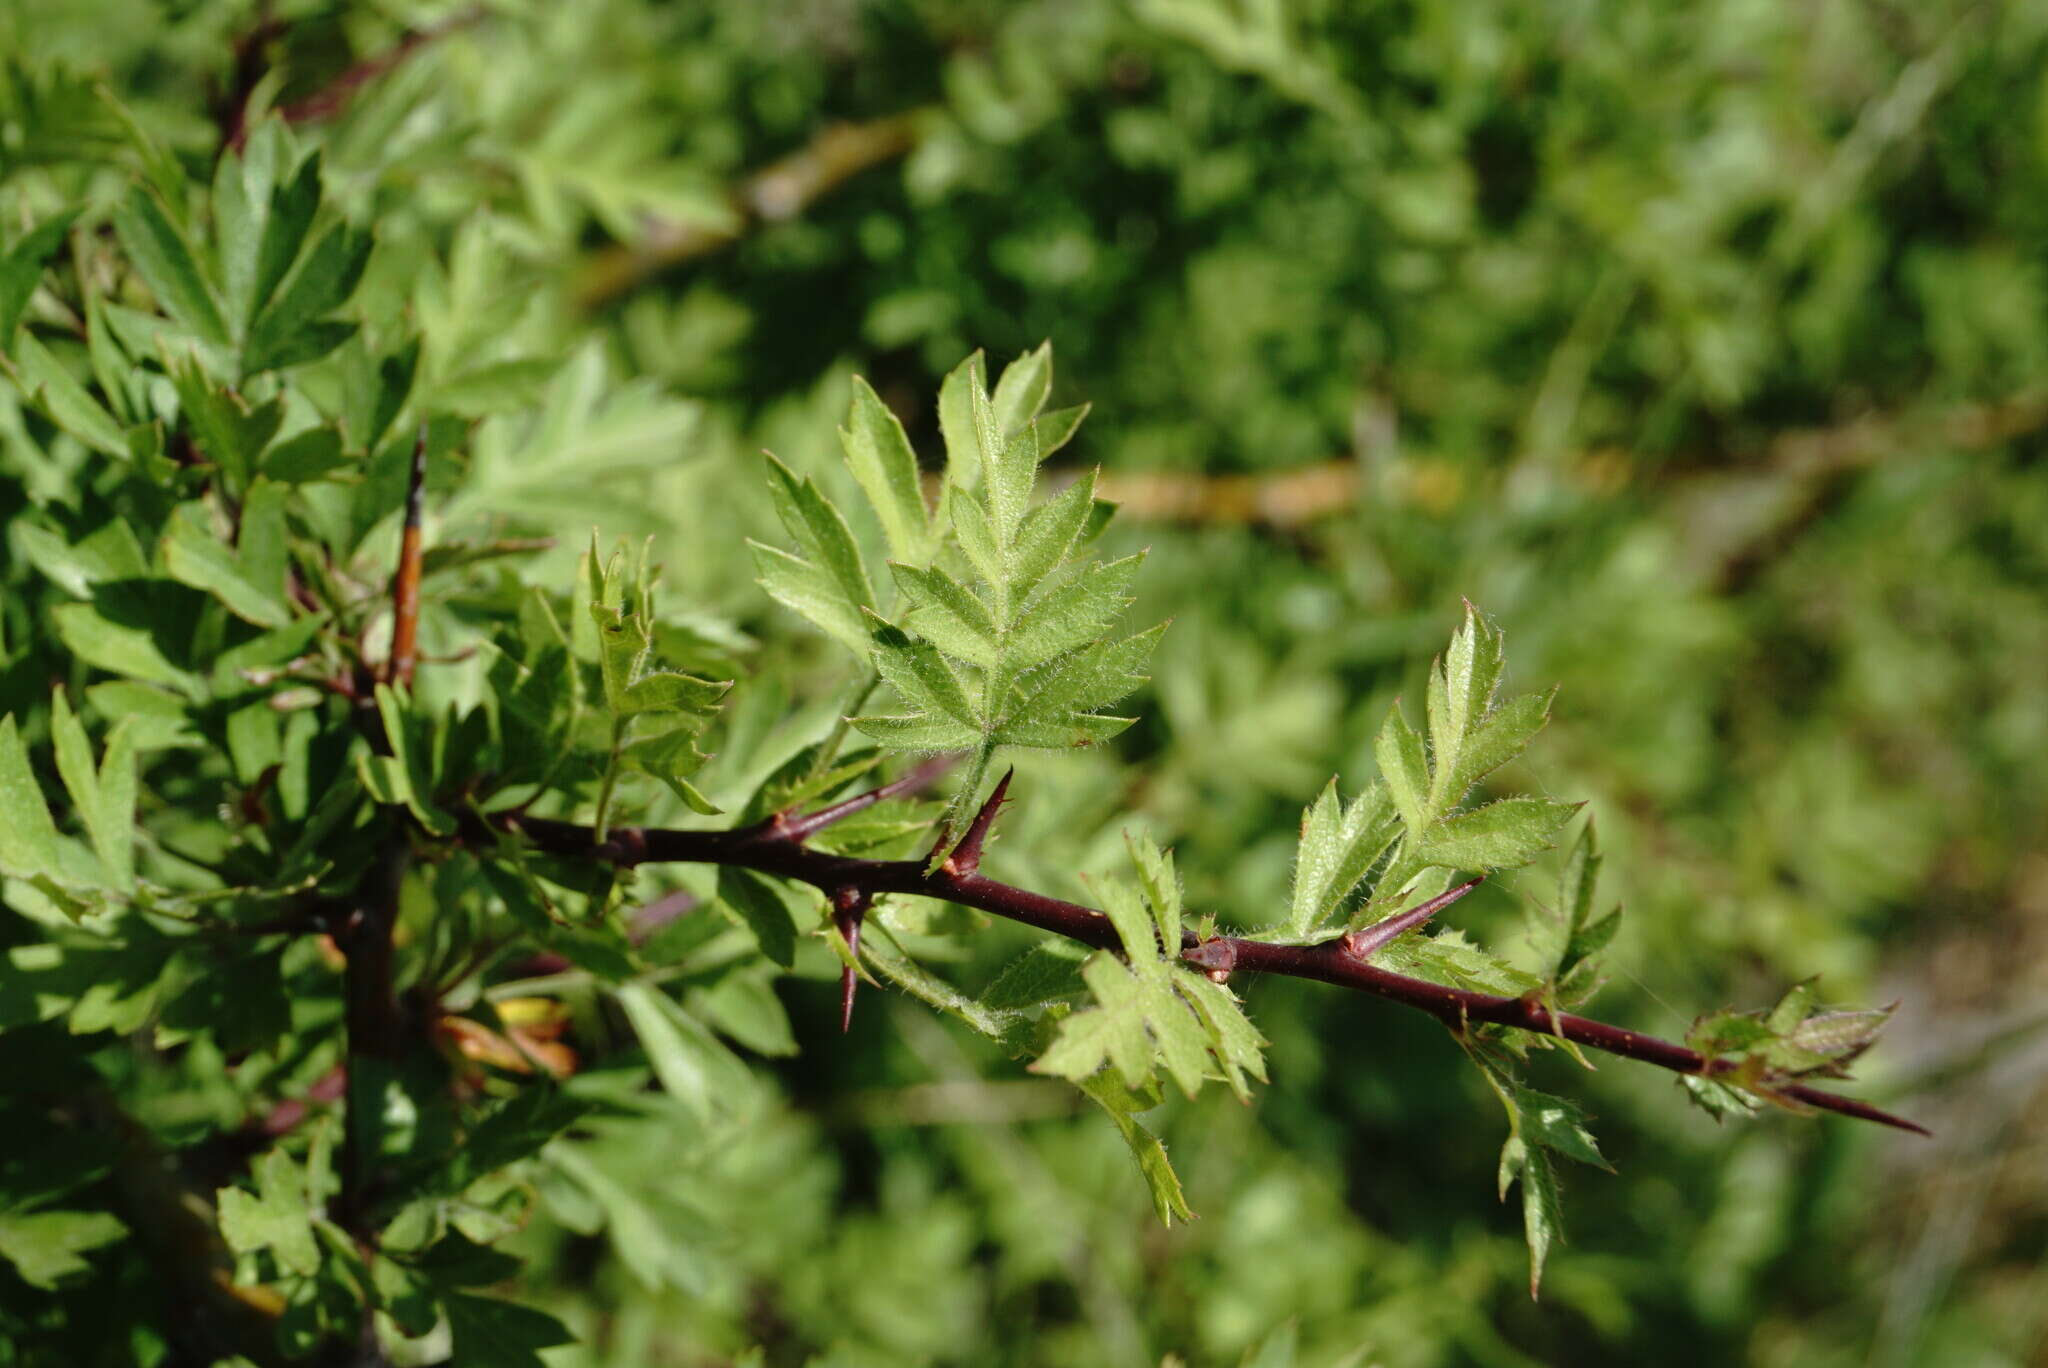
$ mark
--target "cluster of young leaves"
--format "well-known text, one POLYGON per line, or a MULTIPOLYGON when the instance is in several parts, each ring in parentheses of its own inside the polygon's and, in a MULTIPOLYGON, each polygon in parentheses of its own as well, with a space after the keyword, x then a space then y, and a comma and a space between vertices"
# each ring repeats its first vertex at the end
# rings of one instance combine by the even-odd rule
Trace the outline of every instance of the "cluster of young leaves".
POLYGON ((762 586, 855 652, 896 695, 898 711, 854 717, 851 725, 889 751, 966 751, 973 757, 949 822, 975 800, 997 746, 1061 748, 1099 744, 1133 721, 1103 712, 1138 686, 1160 629, 1112 640, 1108 632, 1130 600, 1125 594, 1141 555, 1100 564, 1081 554, 1106 523, 1110 508, 1094 498, 1094 473, 1088 471, 1044 504, 1032 504, 1039 465, 1073 438, 1086 407, 1044 411, 1053 378, 1049 343, 1007 365, 991 394, 979 351, 947 376, 938 401, 946 462, 936 507, 926 507, 917 460, 900 423, 861 381, 842 438, 846 459, 886 539, 896 607, 885 613, 854 535, 815 483, 771 460, 771 486, 779 514, 802 554, 755 546, 762 586))
POLYGON ((1794 985, 1769 1010, 1744 1012, 1729 1008, 1701 1015, 1687 1032, 1686 1043, 1720 1068, 1710 1077, 1688 1077, 1684 1080, 1693 1098, 1714 1115, 1754 1112, 1762 1101, 1803 1110, 1780 1091, 1784 1084, 1813 1079, 1848 1078, 1850 1065, 1874 1044, 1894 1009, 1830 1009, 1817 1003, 1812 979, 1794 985))
MULTIPOLYGON (((1473 788, 1522 753, 1547 720, 1550 694, 1499 697, 1505 659, 1502 634, 1468 605, 1464 622, 1427 677, 1427 743, 1395 704, 1374 747, 1382 775, 1348 806, 1340 800, 1334 780, 1304 813, 1288 921, 1266 938, 1293 943, 1316 942, 1344 930, 1363 933, 1378 964, 1455 987, 1509 995, 1531 994, 1554 1010, 1582 1001, 1596 987, 1598 956, 1619 926, 1619 913, 1594 913, 1599 858, 1590 822, 1565 860, 1555 913, 1532 912, 1532 940, 1539 963, 1532 973, 1478 947, 1459 931, 1404 930, 1381 941, 1370 928, 1443 891, 1456 871, 1487 873, 1526 866, 1549 848, 1579 805, 1533 797, 1504 798, 1466 809, 1473 788), (1371 880, 1370 892, 1347 911, 1357 889, 1371 880)), ((1468 1047, 1508 1111, 1511 1129, 1501 1159, 1500 1193, 1521 1182, 1533 1295, 1559 1228, 1559 1200, 1551 1153, 1605 1166, 1574 1106, 1524 1085, 1517 1072, 1520 1055, 1546 1038, 1488 1027, 1466 1032, 1468 1047)))
MULTIPOLYGON (((1036 1072, 1066 1079, 1105 1112, 1128 1148, 1162 1223, 1195 1216, 1161 1139, 1139 1118, 1162 1104, 1167 1082, 1192 1099, 1208 1079, 1222 1080, 1240 1100, 1249 1100, 1250 1080, 1266 1081, 1263 1040, 1231 990, 1180 961, 1183 927, 1182 892, 1171 855, 1146 837, 1127 836, 1126 844, 1138 877, 1135 885, 1115 877, 1090 881, 1118 932, 1122 954, 1100 951, 1085 956, 1069 943, 1045 940, 1014 960, 972 998, 926 969, 896 947, 864 942, 863 963, 895 985, 995 1041, 1036 1072)), ((887 906, 878 914, 885 930, 897 919, 887 906)))
POLYGON ((1143 837, 1127 841, 1140 878, 1137 887, 1105 879, 1096 887, 1123 947, 1122 956, 1099 950, 1080 969, 1094 1004, 1060 1018, 1052 1042, 1032 1067, 1038 1071, 1081 1082, 1108 1066, 1133 1093, 1155 1088, 1160 1070, 1190 1099, 1208 1077, 1220 1077, 1241 1100, 1249 1100, 1248 1075, 1264 1082, 1263 1041, 1228 988, 1182 963, 1182 893, 1171 855, 1143 837))
MULTIPOLYGON (((1507 797, 1467 809, 1466 802, 1480 781, 1521 754, 1548 718, 1549 693, 1499 697, 1505 662, 1502 634, 1468 604, 1463 624, 1427 676, 1427 741, 1410 726, 1398 703, 1386 718, 1375 748, 1381 776, 1351 803, 1342 802, 1334 778, 1304 814, 1287 919, 1260 936, 1285 943, 1311 943, 1345 930, 1363 930, 1443 891, 1456 871, 1487 872, 1523 867, 1549 848, 1578 805, 1540 797, 1507 797), (1369 884, 1368 895, 1353 902, 1358 889, 1369 884)), ((1511 993, 1527 992, 1537 981, 1451 933, 1398 936, 1375 951, 1389 967, 1457 986, 1511 993)))
POLYGON ((695 741, 730 685, 662 667, 656 646, 653 570, 643 547, 630 586, 625 576, 623 551, 601 562, 595 542, 584 563, 589 623, 594 635, 589 647, 597 656, 601 709, 609 734, 603 786, 598 799, 596 825, 602 832, 608 819, 610 795, 619 773, 626 768, 655 777, 698 813, 713 814, 719 810, 687 780, 706 760, 695 741))

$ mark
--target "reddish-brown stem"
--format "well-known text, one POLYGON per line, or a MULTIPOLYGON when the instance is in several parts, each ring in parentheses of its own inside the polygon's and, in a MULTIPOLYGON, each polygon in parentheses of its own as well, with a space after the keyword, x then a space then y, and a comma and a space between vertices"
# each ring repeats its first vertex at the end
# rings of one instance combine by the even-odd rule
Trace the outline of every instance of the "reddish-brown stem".
POLYGON ((422 420, 412 456, 398 562, 393 581, 393 635, 384 678, 393 685, 410 685, 417 663, 417 634, 423 553, 422 523, 427 427, 422 420))
MULTIPOLYGON (((601 842, 590 827, 507 812, 491 820, 551 854, 601 860, 623 866, 668 862, 730 865, 812 884, 830 894, 842 889, 927 896, 988 912, 1103 949, 1120 950, 1119 939, 1107 916, 1095 909, 1006 884, 943 864, 929 870, 922 860, 869 860, 813 850, 788 833, 799 824, 774 820, 740 829, 709 832, 613 826, 601 842)), ((1215 972, 1248 971, 1319 980, 1384 998, 1426 1012, 1457 1033, 1476 1023, 1517 1028, 1688 1075, 1710 1078, 1735 1071, 1735 1062, 1709 1059, 1683 1045, 1570 1013, 1554 1012, 1534 997, 1506 997, 1442 985, 1381 968, 1355 955, 1345 935, 1312 945, 1283 945, 1235 937, 1198 940, 1190 934, 1182 946, 1185 960, 1215 972)), ((1776 1095, 1807 1106, 1926 1135, 1921 1126, 1861 1102, 1802 1084, 1782 1084, 1776 1095)))
MULTIPOLYGON (((329 119, 343 113, 362 87, 393 69, 427 44, 483 18, 485 10, 480 5, 431 28, 407 31, 389 49, 347 67, 318 91, 278 108, 275 112, 288 124, 295 126, 329 119)), ((284 30, 282 23, 270 22, 258 28, 238 50, 237 76, 223 116, 226 132, 223 142, 226 149, 239 152, 248 135, 246 102, 260 75, 260 46, 284 30)))

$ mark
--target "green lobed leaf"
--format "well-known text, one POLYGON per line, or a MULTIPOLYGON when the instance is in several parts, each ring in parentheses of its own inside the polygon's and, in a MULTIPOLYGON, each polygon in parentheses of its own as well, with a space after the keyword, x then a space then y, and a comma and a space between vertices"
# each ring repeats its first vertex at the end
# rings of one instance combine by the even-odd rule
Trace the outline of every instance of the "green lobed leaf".
POLYGON ((1066 561, 1081 540, 1094 505, 1095 472, 1091 469, 1045 504, 1031 511, 1020 526, 1009 564, 1009 582, 1017 594, 1031 594, 1053 569, 1066 561))
POLYGON ((454 1292, 443 1300, 456 1361, 468 1368, 545 1368, 537 1351, 575 1342, 574 1337, 556 1318, 534 1309, 493 1298, 454 1292))
POLYGON ((1479 762, 1468 760, 1466 753, 1480 724, 1489 714, 1504 666, 1503 635, 1484 622, 1468 602, 1464 621, 1444 656, 1433 666, 1429 679, 1427 709, 1434 773, 1429 801, 1432 811, 1446 812, 1459 801, 1471 782, 1459 776, 1479 762))
POLYGON ((797 928, 795 920, 780 893, 772 884, 751 871, 731 866, 721 866, 717 873, 718 900, 740 918, 753 934, 762 953, 775 963, 785 968, 792 967, 794 960, 797 928))
POLYGON ((996 624, 984 602, 942 569, 921 569, 891 562, 890 570, 912 611, 906 622, 912 630, 947 654, 985 668, 993 668, 999 653, 996 624))
POLYGON ((168 366, 179 396, 181 415, 201 456, 217 465, 235 491, 245 487, 258 465, 261 455, 277 432, 283 419, 283 406, 277 399, 251 408, 240 397, 208 377, 195 357, 172 357, 168 366))
POLYGON ((241 148, 227 151, 217 162, 211 189, 216 261, 228 316, 238 327, 246 323, 255 311, 254 288, 262 237, 269 215, 278 166, 280 124, 266 119, 245 141, 241 148))
POLYGON ((991 401, 992 415, 996 431, 1006 438, 1020 430, 1037 417, 1050 393, 1052 378, 1051 344, 1047 341, 1008 364, 998 380, 991 401))
POLYGON ((891 750, 915 753, 929 753, 970 749, 981 742, 981 734, 973 728, 951 717, 877 715, 850 719, 852 726, 866 737, 891 750))
POLYGON ((115 209, 112 221, 123 248, 165 312, 202 341, 224 349, 232 339, 218 299, 187 236, 165 214, 155 195, 137 185, 115 209))
POLYGON ((778 1058, 795 1057, 800 1051, 788 1013, 773 987, 773 974, 735 972, 726 974, 710 986, 690 993, 688 1006, 705 1017, 719 1032, 758 1054, 778 1058))
POLYGON ((1593 823, 1589 821, 1567 856, 1559 881, 1557 909, 1552 914, 1531 916, 1531 941, 1549 982, 1560 990, 1582 990, 1596 970, 1598 958, 1620 926, 1619 908, 1596 915, 1596 889, 1601 863, 1593 823))
POLYGON ((1374 962, 1396 971, 1458 988, 1515 997, 1540 987, 1542 981, 1472 944, 1460 931, 1446 931, 1433 936, 1412 934, 1399 937, 1375 953, 1374 962))
POLYGON ((1430 781, 1421 738, 1408 724, 1397 703, 1391 711, 1376 740, 1375 753, 1380 773, 1405 826, 1411 834, 1425 830, 1435 815, 1428 808, 1430 781))
POLYGON ((131 455, 126 434, 116 420, 30 332, 22 332, 15 343, 11 359, 1 358, 17 387, 61 429, 99 453, 126 461, 131 455))
POLYGON ((217 1195, 220 1234, 231 1249, 240 1255, 268 1249, 284 1269, 308 1277, 320 1268, 320 1251, 315 1239, 304 1171, 281 1148, 273 1147, 254 1166, 259 1191, 253 1194, 239 1187, 222 1187, 217 1195))
POLYGON ((421 1194, 455 1196, 538 1152, 555 1137, 586 1115, 589 1105, 547 1084, 530 1085, 476 1119, 458 1145, 417 1186, 421 1194))
POLYGON ((1023 672, 1096 640, 1132 601, 1125 594, 1143 558, 1143 552, 1117 561, 1084 567, 1031 599, 1010 624, 1002 644, 1003 662, 1010 671, 1023 672))
POLYGON ((1342 803, 1333 777, 1317 800, 1303 814, 1287 930, 1292 937, 1308 938, 1340 911, 1344 902, 1399 833, 1398 819, 1386 784, 1375 783, 1349 805, 1342 803))
POLYGON ((198 678, 168 660, 150 628, 107 619, 93 603, 62 604, 51 610, 57 633, 67 649, 81 662, 127 678, 164 685, 196 698, 200 690, 198 678))
MULTIPOLYGON (((173 579, 216 597, 235 615, 260 627, 283 628, 294 619, 286 599, 282 563, 272 565, 268 585, 258 578, 260 571, 231 549, 206 521, 211 516, 203 504, 180 505, 166 523, 161 548, 164 568, 173 579)), ((259 538, 263 535, 261 517, 272 508, 282 511, 272 500, 257 505, 260 521, 245 528, 245 538, 251 529, 259 538)))
POLYGON ((772 455, 768 457, 771 495, 784 527, 797 541, 811 563, 823 571, 848 611, 858 615, 861 609, 875 608, 874 594, 856 543, 843 517, 810 479, 798 476, 772 455))
POLYGON ((1551 846, 1555 835, 1576 813, 1580 805, 1542 798, 1508 798, 1442 821, 1426 831, 1416 854, 1426 865, 1479 870, 1520 866, 1551 846))
POLYGON ((1553 1245, 1561 1240, 1561 1204, 1554 1171, 1543 1148, 1532 1146, 1518 1135, 1511 1135, 1502 1148, 1497 1187, 1503 1201, 1510 1187, 1519 1180, 1522 1186, 1524 1229, 1530 1257, 1530 1291, 1533 1300, 1539 1295, 1542 1275, 1553 1245))
POLYGON ((243 352, 243 368, 246 374, 315 360, 348 339, 354 328, 320 323, 322 318, 348 301, 363 276, 373 243, 369 234, 336 222, 312 245, 271 301, 251 323, 243 352))
POLYGON ((271 302, 274 294, 299 256, 321 203, 321 160, 318 152, 305 158, 288 178, 273 186, 252 265, 253 269, 248 289, 248 306, 242 317, 251 321, 271 302))
POLYGON ((1180 962, 1181 930, 1180 893, 1170 858, 1149 841, 1131 838, 1128 843, 1140 876, 1140 888, 1106 880, 1098 889, 1101 902, 1125 949, 1124 960, 1100 951, 1085 962, 1080 971, 1095 1003, 1060 1019, 1055 1036, 1031 1069, 1081 1082, 1106 1067, 1130 1089, 1152 1087, 1160 1068, 1190 1098, 1213 1066, 1240 1096, 1245 1096, 1244 1074, 1263 1078, 1262 1040, 1244 1017, 1235 997, 1180 962))
POLYGON ((964 490, 973 488, 980 480, 991 455, 983 449, 983 435, 975 420, 973 395, 986 392, 985 361, 982 351, 977 350, 949 374, 942 383, 939 404, 940 425, 947 456, 947 478, 949 486, 964 490))
POLYGON ((0 717, 0 868, 24 878, 58 871, 57 830, 35 777, 13 714, 0 717))
POLYGON ((136 796, 134 750, 131 732, 125 723, 115 726, 107 741, 104 764, 96 768, 86 732, 72 710, 63 689, 52 696, 51 733, 59 772, 113 889, 126 893, 133 887, 133 825, 136 796))
POLYGON ((734 1113, 750 1080, 746 1069, 713 1034, 674 1000, 647 983, 636 981, 619 985, 612 991, 648 1056, 649 1062, 665 1091, 703 1122, 734 1113))
POLYGON ((1180 1182, 1158 1137, 1137 1120, 1137 1114, 1157 1104, 1156 1095, 1148 1098, 1132 1091, 1110 1073, 1100 1073, 1078 1081, 1078 1088, 1107 1113, 1129 1149, 1150 1192, 1156 1213, 1163 1224, 1169 1226, 1176 1217, 1184 1221, 1195 1219, 1180 1182))
POLYGON ((1086 987, 1079 972, 1085 957, 1067 942, 1048 940, 1039 942, 1004 968, 978 997, 983 1005, 996 1010, 1015 1010, 1039 1006, 1076 995, 1086 987))
POLYGON ((969 997, 906 955, 885 943, 886 938, 871 933, 863 938, 860 949, 860 962, 907 993, 1014 1051, 1019 1044, 1019 1033, 1029 1035, 1025 1017, 1017 1011, 992 1007, 969 997))
POLYGON ((1589 1165, 1611 1171, 1611 1167, 1600 1153, 1580 1108, 1568 1100, 1517 1085, 1513 1092, 1515 1109, 1519 1116, 1521 1131, 1529 1142, 1589 1165))
POLYGON ((124 1238, 128 1232, 122 1222, 110 1213, 95 1211, 52 1210, 36 1212, 0 1211, 0 1254, 30 1286, 47 1291, 54 1290, 66 1279, 89 1271, 90 1265, 80 1256, 124 1238))
POLYGON ((48 260, 62 244, 78 214, 75 209, 50 215, 25 234, 0 256, 0 355, 11 354, 15 332, 35 290, 40 283, 48 260))
POLYGON ((966 682, 931 644, 871 617, 875 664, 883 679, 920 713, 941 715, 978 730, 981 709, 968 695, 966 682))
POLYGON ((923 564, 933 552, 929 515, 923 499, 917 462, 900 422, 862 378, 853 380, 854 395, 846 426, 839 431, 848 465, 881 523, 892 558, 909 564, 923 564))
POLYGON ((1090 717, 1097 710, 1115 704, 1146 681, 1144 672, 1166 625, 1162 624, 1130 638, 1093 644, 1020 676, 1011 691, 1008 712, 998 721, 998 733, 1022 723, 1040 723, 1054 726, 1105 722, 1128 725, 1129 719, 1090 717))

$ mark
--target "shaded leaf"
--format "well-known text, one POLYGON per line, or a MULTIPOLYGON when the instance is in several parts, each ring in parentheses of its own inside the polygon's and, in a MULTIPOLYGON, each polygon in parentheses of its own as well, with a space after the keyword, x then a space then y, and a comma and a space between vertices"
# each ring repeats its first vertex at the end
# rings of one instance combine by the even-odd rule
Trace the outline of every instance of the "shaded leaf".
POLYGON ((53 1291, 65 1278, 89 1271, 90 1266, 80 1255, 122 1239, 128 1231, 119 1219, 103 1211, 0 1212, 0 1258, 5 1258, 29 1286, 53 1291))

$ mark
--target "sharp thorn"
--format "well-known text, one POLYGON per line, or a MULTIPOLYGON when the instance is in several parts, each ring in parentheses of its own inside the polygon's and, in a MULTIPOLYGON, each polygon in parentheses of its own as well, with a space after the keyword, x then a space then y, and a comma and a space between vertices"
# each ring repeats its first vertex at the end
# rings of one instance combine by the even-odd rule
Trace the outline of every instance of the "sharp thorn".
MULTIPOLYGON (((842 887, 832 893, 835 925, 846 942, 850 955, 857 961, 865 913, 870 903, 870 897, 864 890, 842 887)), ((841 977, 841 1034, 849 1033, 860 976, 852 962, 843 967, 841 977)))
POLYGON ((1407 911, 1347 934, 1341 941, 1344 953, 1363 962, 1394 939, 1426 922, 1438 912, 1459 900, 1485 879, 1481 875, 1407 911))
POLYGON ((972 820, 965 834, 946 859, 944 867, 957 876, 967 876, 977 873, 986 840, 1000 809, 1006 801, 1007 791, 1014 776, 1013 767, 999 780, 972 820))

